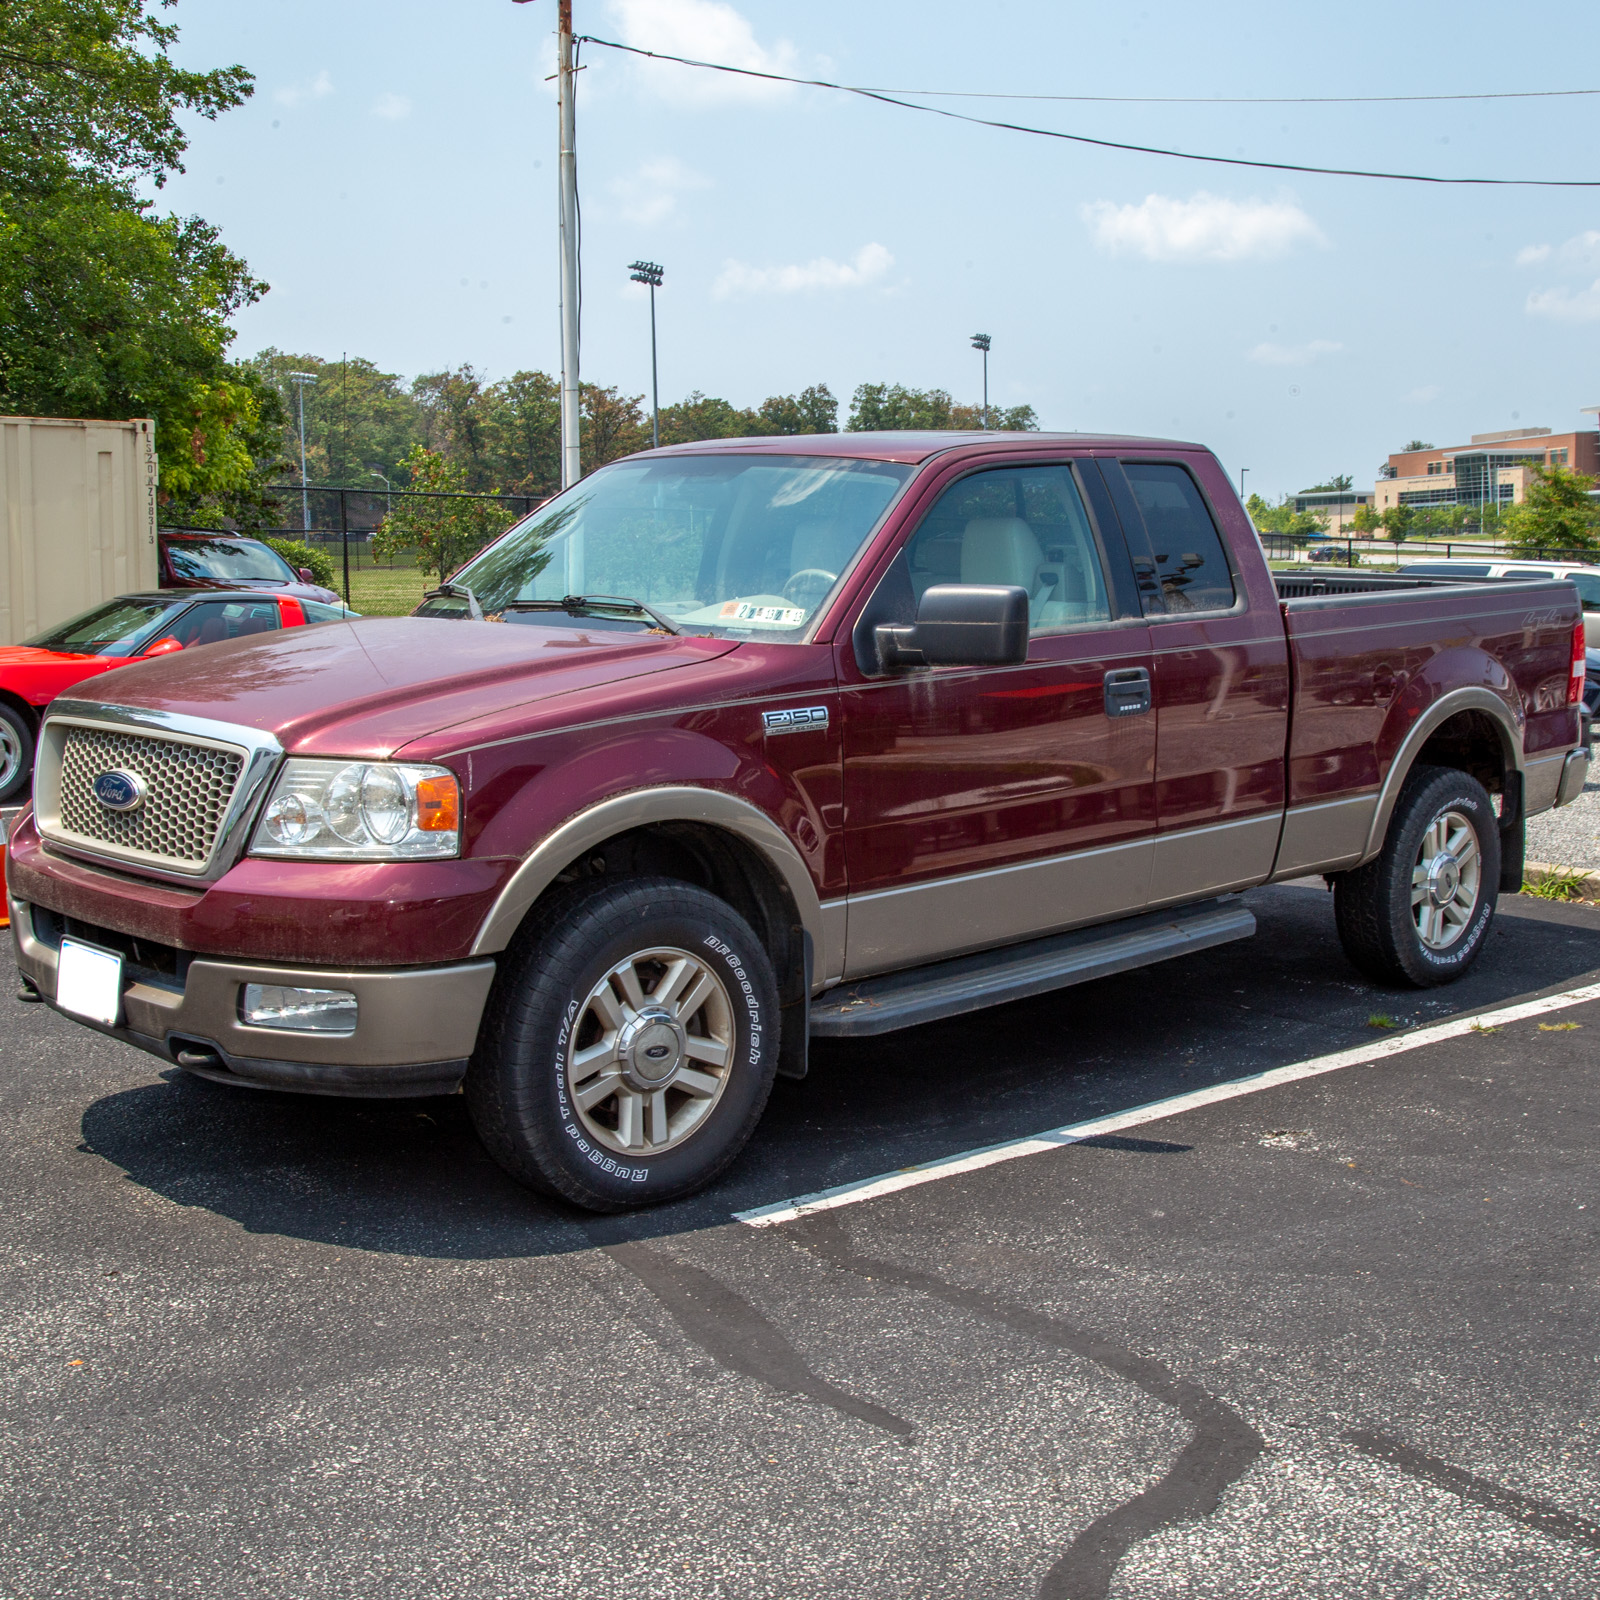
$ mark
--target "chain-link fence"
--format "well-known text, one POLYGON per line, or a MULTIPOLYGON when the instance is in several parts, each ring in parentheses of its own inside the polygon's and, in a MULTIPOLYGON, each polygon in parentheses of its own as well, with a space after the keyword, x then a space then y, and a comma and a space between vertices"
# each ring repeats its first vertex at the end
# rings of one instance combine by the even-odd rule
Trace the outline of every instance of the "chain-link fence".
POLYGON ((1513 560, 1527 560, 1581 564, 1600 564, 1600 551, 1566 548, 1530 549, 1491 539, 1446 540, 1410 539, 1398 542, 1380 538, 1321 538, 1261 532, 1259 536, 1268 559, 1274 562, 1324 564, 1351 567, 1366 565, 1393 566, 1428 560, 1478 560, 1492 563, 1513 560))

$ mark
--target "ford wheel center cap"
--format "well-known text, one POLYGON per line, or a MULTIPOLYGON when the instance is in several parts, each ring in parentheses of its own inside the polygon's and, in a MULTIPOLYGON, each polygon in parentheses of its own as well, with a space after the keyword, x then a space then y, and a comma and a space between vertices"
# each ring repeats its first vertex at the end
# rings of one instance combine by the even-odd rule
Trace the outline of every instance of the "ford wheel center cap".
POLYGON ((93 780, 92 792, 102 806, 116 812, 131 812, 143 805, 148 789, 145 780, 137 774, 121 769, 113 769, 100 774, 93 780))

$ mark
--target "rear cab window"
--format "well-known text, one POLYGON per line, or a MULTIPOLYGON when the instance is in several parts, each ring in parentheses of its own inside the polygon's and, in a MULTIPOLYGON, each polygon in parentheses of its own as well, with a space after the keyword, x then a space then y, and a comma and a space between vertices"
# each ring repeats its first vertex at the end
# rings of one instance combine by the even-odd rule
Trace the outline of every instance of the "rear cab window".
POLYGON ((1142 526, 1127 530, 1146 616, 1156 616, 1230 610, 1236 602, 1236 590, 1227 551, 1199 487, 1185 467, 1174 463, 1123 460, 1120 465, 1142 526))

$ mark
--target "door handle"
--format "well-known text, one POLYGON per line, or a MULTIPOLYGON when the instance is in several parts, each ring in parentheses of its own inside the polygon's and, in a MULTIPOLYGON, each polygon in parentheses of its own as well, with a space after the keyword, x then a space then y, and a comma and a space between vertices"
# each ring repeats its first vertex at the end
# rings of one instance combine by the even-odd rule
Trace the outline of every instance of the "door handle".
POLYGON ((1112 719, 1147 713, 1153 708, 1149 669, 1139 668, 1109 670, 1104 676, 1104 702, 1106 715, 1112 719))

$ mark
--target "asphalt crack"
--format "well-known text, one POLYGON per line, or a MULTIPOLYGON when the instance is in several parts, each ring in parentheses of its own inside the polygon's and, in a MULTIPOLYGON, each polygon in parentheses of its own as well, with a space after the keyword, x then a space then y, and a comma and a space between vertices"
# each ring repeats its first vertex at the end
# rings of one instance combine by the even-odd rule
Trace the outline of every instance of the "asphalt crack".
POLYGON ((1394 1467, 1412 1477, 1450 1491, 1468 1502, 1494 1511, 1556 1539, 1600 1551, 1600 1524, 1567 1512, 1547 1502, 1528 1497, 1428 1455, 1387 1435, 1365 1430, 1348 1430, 1340 1437, 1364 1453, 1394 1467))
POLYGON ((1194 1436, 1160 1479, 1080 1532, 1047 1573, 1037 1590, 1041 1600, 1105 1600, 1118 1564, 1134 1544, 1169 1526, 1202 1518, 1216 1511, 1225 1489, 1245 1473, 1266 1446, 1257 1432, 1231 1407, 1157 1361, 1053 1317, 981 1290, 952 1284, 934 1274, 860 1253, 838 1219, 830 1213, 814 1213, 794 1225, 792 1236, 819 1257, 842 1270, 923 1293, 996 1322, 1048 1346, 1085 1359, 1126 1380, 1156 1401, 1174 1408, 1195 1427, 1194 1436))
POLYGON ((708 1272, 666 1256, 637 1242, 606 1246, 605 1253, 631 1273, 667 1310, 686 1336, 722 1367, 760 1382, 781 1393, 807 1400, 900 1438, 910 1438, 915 1425, 871 1401, 852 1394, 815 1373, 781 1330, 741 1296, 708 1272))

